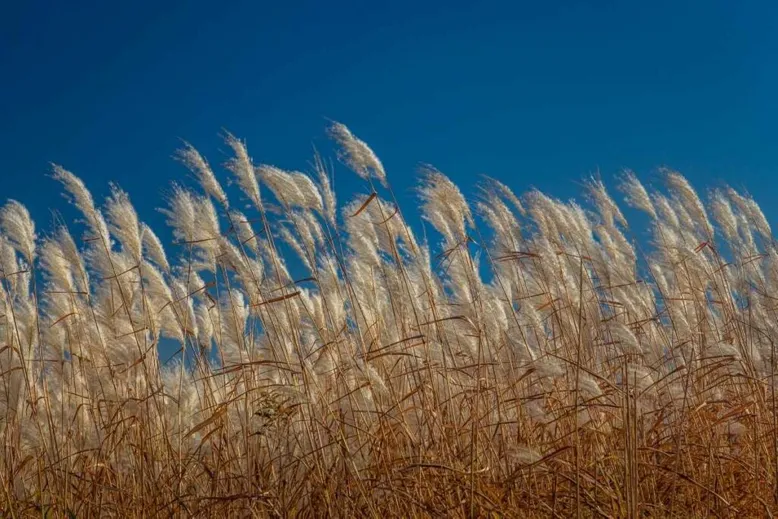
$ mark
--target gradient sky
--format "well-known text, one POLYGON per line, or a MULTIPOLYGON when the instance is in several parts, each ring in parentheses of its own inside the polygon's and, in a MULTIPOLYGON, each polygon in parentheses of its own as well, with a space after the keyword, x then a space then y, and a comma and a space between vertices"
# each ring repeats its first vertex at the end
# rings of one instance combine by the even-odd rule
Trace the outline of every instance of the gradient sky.
MULTIPOLYGON (((47 163, 56 161, 82 177, 100 200, 112 179, 128 191, 143 219, 158 227, 163 218, 155 211, 170 181, 187 175, 170 157, 182 138, 191 142, 216 165, 225 157, 219 134, 223 127, 246 139, 254 160, 290 169, 306 169, 314 145, 329 151, 324 129, 329 119, 342 121, 371 145, 384 162, 393 186, 410 205, 417 164, 423 162, 435 165, 469 191, 481 172, 500 178, 520 193, 533 186, 564 199, 579 193, 578 180, 599 169, 606 181, 626 166, 656 182, 656 166, 667 165, 682 171, 700 189, 726 182, 749 189, 774 223, 777 217, 778 183, 773 180, 778 164, 775 129, 778 112, 778 11, 774 2, 514 2, 498 3, 412 2, 198 2, 39 2, 5 2, 0 20, 0 169, 3 179, 2 198, 15 198, 28 205, 41 228, 50 226, 49 208, 68 209, 57 185, 47 175, 47 163)), ((364 187, 341 166, 335 176, 340 194, 364 187)))

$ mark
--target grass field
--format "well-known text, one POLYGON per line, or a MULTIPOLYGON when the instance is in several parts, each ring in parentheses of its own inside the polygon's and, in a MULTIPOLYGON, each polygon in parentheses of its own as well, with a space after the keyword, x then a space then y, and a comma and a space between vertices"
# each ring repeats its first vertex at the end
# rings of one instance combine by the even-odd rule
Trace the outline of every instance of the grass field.
POLYGON ((579 206, 533 190, 518 197, 504 184, 484 177, 469 199, 443 174, 427 166, 419 172, 419 213, 402 213, 379 158, 342 124, 328 129, 340 150, 339 160, 361 177, 367 193, 338 206, 327 160, 316 157, 310 175, 254 163, 242 141, 226 135, 231 157, 216 169, 188 145, 176 155, 200 182, 196 189, 174 185, 164 211, 176 242, 165 245, 138 217, 127 194, 118 187, 99 205, 76 176, 56 165, 52 172, 84 219, 73 230, 62 225, 38 234, 25 206, 11 200, 0 210, 0 481, 0 508, 6 517, 267 517, 298 515, 352 517, 771 517, 778 509, 778 417, 775 392, 778 291, 778 250, 762 212, 750 196, 722 187, 700 197, 681 174, 664 170, 654 191, 626 171, 618 180, 626 204, 640 211, 641 228, 631 228, 600 179, 586 180, 579 206), (170 362, 157 353, 161 341, 180 350, 170 362), (423 219, 428 241, 415 234, 423 219))

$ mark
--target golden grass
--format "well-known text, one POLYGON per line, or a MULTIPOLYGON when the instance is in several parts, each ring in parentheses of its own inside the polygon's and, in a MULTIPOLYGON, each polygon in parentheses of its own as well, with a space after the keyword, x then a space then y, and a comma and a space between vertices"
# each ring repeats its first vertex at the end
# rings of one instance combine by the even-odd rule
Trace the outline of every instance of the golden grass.
POLYGON ((57 166, 55 172, 84 218, 85 238, 74 241, 63 225, 41 238, 22 205, 11 203, 2 210, 0 326, 0 509, 6 517, 241 517, 249 516, 428 517, 770 517, 778 507, 778 449, 775 386, 776 288, 778 257, 769 228, 754 201, 735 192, 713 192, 707 208, 680 174, 666 172, 668 190, 648 193, 631 174, 623 181, 629 203, 650 215, 651 245, 638 247, 627 236, 626 220, 598 180, 587 182, 587 209, 531 191, 520 200, 494 180, 483 183, 474 208, 444 175, 428 167, 422 172, 420 211, 440 245, 419 242, 406 222, 376 155, 341 124, 333 130, 347 164, 365 180, 366 193, 345 206, 338 219, 325 162, 315 159, 316 178, 253 164, 242 142, 228 135, 235 156, 226 164, 252 206, 245 216, 232 205, 207 162, 189 146, 178 156, 198 177, 202 191, 174 188, 167 213, 176 238, 172 268, 152 231, 140 223, 127 196, 116 187, 101 209, 78 179, 57 166), (177 344, 179 361, 158 358, 159 341, 177 344), (301 267, 287 267, 291 255, 301 267))

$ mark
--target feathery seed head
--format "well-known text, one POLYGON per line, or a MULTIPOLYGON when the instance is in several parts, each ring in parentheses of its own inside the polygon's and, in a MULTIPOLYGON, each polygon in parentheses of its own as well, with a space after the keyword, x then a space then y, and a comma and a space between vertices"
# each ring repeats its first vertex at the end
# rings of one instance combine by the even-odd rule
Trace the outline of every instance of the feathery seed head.
POLYGON ((446 176, 431 166, 423 166, 421 170, 422 176, 418 190, 422 203, 421 209, 423 213, 423 217, 433 225, 443 236, 449 246, 464 242, 467 236, 467 226, 473 227, 474 223, 470 208, 458 187, 446 176))
POLYGON ((658 218, 656 210, 646 189, 633 172, 629 170, 625 170, 622 176, 619 188, 626 196, 625 200, 630 206, 643 211, 655 219, 658 218))
POLYGON ((234 156, 226 162, 226 167, 233 173, 236 178, 237 183, 243 192, 260 212, 263 209, 258 182, 256 176, 254 165, 248 153, 245 143, 235 137, 231 133, 226 133, 225 140, 228 145, 233 150, 234 156))
POLYGON ((33 264, 35 257, 35 243, 36 237, 35 230, 35 226, 26 207, 14 200, 9 200, 5 206, 0 210, 0 226, 11 244, 22 256, 26 260, 29 265, 33 264))
POLYGON ((184 142, 184 147, 178 150, 175 155, 175 158, 182 162, 191 172, 195 174, 200 184, 206 193, 214 198, 222 204, 225 208, 229 208, 229 202, 220 184, 216 178, 209 164, 191 144, 184 142))
POLYGON ((341 147, 341 158, 357 175, 366 180, 372 177, 377 179, 386 187, 386 175, 383 166, 381 162, 373 151, 365 142, 354 136, 346 126, 340 123, 336 122, 330 127, 329 132, 332 137, 341 147))

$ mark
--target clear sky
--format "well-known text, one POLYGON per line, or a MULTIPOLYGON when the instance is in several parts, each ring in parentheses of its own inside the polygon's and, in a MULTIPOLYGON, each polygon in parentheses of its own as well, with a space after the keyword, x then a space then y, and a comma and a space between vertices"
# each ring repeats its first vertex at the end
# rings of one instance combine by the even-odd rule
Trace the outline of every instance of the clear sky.
MULTIPOLYGON (((778 10, 773 2, 700 1, 696 2, 508 2, 504 3, 408 2, 204 2, 200 1, 58 2, 29 1, 5 2, 0 17, 0 197, 18 199, 29 206, 40 227, 49 227, 49 207, 66 208, 58 187, 47 175, 47 162, 58 162, 82 177, 100 200, 111 179, 127 190, 143 218, 156 226, 163 220, 155 211, 169 182, 186 174, 170 157, 182 138, 191 142, 215 164, 223 161, 222 127, 246 139, 255 160, 290 169, 305 169, 313 144, 326 149, 325 127, 329 119, 340 120, 371 145, 384 162, 393 185, 409 204, 418 163, 432 163, 468 190, 481 172, 498 177, 520 193, 533 186, 565 199, 578 193, 580 178, 599 169, 606 180, 627 166, 651 181, 657 166, 668 165, 686 174, 699 189, 725 182, 750 189, 771 220, 776 222, 778 152, 775 129, 778 112, 778 10)), ((335 175, 341 194, 360 186, 342 166, 335 175)))

